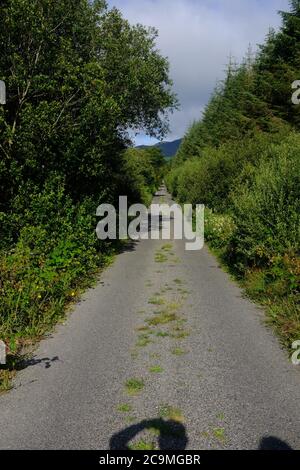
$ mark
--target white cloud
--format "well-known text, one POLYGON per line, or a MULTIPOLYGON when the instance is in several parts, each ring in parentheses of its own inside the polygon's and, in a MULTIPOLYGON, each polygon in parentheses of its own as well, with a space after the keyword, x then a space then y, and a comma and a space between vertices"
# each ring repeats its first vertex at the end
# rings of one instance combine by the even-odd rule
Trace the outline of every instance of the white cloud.
POLYGON ((163 55, 168 56, 171 67, 171 76, 174 82, 174 88, 179 98, 181 105, 181 110, 170 116, 171 130, 168 140, 174 139, 182 136, 189 125, 194 119, 199 119, 202 111, 209 99, 218 79, 222 79, 228 58, 232 54, 237 60, 241 60, 247 49, 250 42, 254 49, 258 43, 262 43, 270 27, 277 27, 280 23, 280 18, 276 11, 281 9, 288 10, 288 0, 109 0, 109 5, 118 7, 126 18, 132 23, 141 23, 145 25, 156 27, 159 31, 158 45, 163 55))

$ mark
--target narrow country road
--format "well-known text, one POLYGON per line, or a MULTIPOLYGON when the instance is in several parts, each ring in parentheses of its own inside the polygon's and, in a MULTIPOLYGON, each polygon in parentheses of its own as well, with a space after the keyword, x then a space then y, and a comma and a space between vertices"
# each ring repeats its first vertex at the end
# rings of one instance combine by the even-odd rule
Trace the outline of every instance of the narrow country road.
POLYGON ((293 366, 273 335, 263 324, 263 313, 243 297, 242 292, 220 268, 217 262, 206 248, 198 252, 185 251, 184 241, 140 241, 123 252, 103 274, 96 288, 89 290, 64 325, 60 325, 50 337, 42 341, 28 367, 18 373, 14 390, 0 397, 0 414, 1 420, 0 449, 125 449, 129 444, 132 448, 191 449, 300 449, 300 369, 293 366))

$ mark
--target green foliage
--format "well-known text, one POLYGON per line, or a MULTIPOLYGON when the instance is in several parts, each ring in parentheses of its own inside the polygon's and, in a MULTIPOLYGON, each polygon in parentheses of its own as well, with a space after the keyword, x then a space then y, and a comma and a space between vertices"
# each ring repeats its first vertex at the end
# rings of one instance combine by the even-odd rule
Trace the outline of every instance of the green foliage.
POLYGON ((205 209, 205 238, 211 245, 214 248, 220 249, 227 248, 229 242, 230 242, 235 231, 235 226, 233 220, 231 216, 226 214, 221 214, 215 213, 209 209, 205 209))
POLYGON ((223 144, 219 148, 209 147, 203 148, 200 158, 191 158, 183 162, 182 164, 171 169, 166 178, 167 185, 172 193, 181 203, 188 202, 194 204, 203 203, 214 210, 221 212, 227 212, 232 204, 231 199, 231 193, 237 185, 247 184, 247 182, 251 176, 256 170, 262 156, 269 149, 271 145, 280 144, 288 135, 285 129, 276 134, 257 133, 254 137, 248 137, 238 141, 234 140, 223 144))
POLYGON ((91 3, 86 0, 53 2, 49 0, 8 0, 1 9, 0 18, 1 24, 0 41, 3 46, 0 61, 0 78, 6 82, 8 92, 7 103, 0 117, 1 146, 0 187, 2 196, 0 210, 6 211, 14 197, 18 195, 20 186, 29 182, 41 187, 54 171, 64 176, 68 193, 77 201, 88 195, 96 196, 106 190, 113 200, 118 192, 118 176, 123 174, 121 153, 129 143, 127 129, 143 129, 151 135, 163 136, 167 128, 165 113, 176 105, 176 100, 170 89, 171 83, 168 77, 168 61, 157 53, 155 42, 157 34, 155 30, 138 25, 132 27, 116 9, 108 10, 103 1, 91 3))
POLYGON ((50 192, 47 184, 42 193, 32 195, 28 200, 28 206, 16 244, 10 249, 3 250, 0 255, 0 289, 1 293, 0 310, 0 331, 1 337, 6 337, 16 333, 19 335, 40 334, 59 317, 63 314, 63 306, 75 296, 75 292, 80 285, 78 281, 85 282, 85 276, 96 270, 100 262, 104 262, 106 254, 112 249, 109 245, 102 246, 94 235, 96 220, 91 211, 93 205, 89 199, 77 205, 71 205, 68 197, 61 186, 60 191, 55 194, 59 197, 54 201, 54 192, 50 192), (58 206, 55 210, 55 201, 58 206))
POLYGON ((162 179, 162 172, 165 162, 161 152, 157 149, 144 149, 130 148, 124 153, 123 160, 123 167, 124 173, 120 181, 120 184, 122 195, 128 195, 129 199, 136 202, 141 201, 147 205, 149 205, 152 199, 152 196, 160 184, 162 179))
POLYGON ((244 283, 248 293, 254 298, 268 306, 268 318, 275 326, 286 343, 295 338, 300 329, 299 295, 300 209, 300 107, 292 104, 292 81, 299 79, 300 53, 300 9, 298 0, 292 0, 290 12, 281 12, 283 23, 278 33, 271 30, 255 58, 250 49, 241 65, 237 65, 231 58, 224 82, 218 84, 201 120, 189 129, 165 178, 168 188, 181 203, 203 203, 207 206, 205 233, 208 242, 244 283))
POLYGON ((300 147, 300 134, 291 134, 289 138, 280 145, 273 145, 263 157, 261 162, 246 186, 241 186, 236 189, 232 197, 232 215, 236 227, 236 231, 229 248, 232 258, 237 266, 257 265, 256 266, 268 265, 274 256, 283 255, 294 251, 299 254, 300 248, 300 161, 299 157, 300 147))
MULTIPOLYGON (((131 203, 148 202, 162 177, 163 159, 159 152, 125 150, 130 146, 129 131, 141 130, 152 136, 163 137, 168 128, 167 112, 175 108, 178 102, 171 90, 168 60, 160 55, 156 45, 157 31, 139 25, 131 26, 117 9, 109 10, 104 0, 3 0, 0 11, 0 79, 5 81, 7 89, 7 104, 0 107, 0 334, 1 339, 16 343, 17 353, 24 339, 42 335, 63 315, 65 306, 77 296, 81 288, 89 284, 94 272, 109 260, 118 246, 108 241, 100 243, 95 234, 97 220, 95 215, 98 204, 117 202, 119 195, 128 194, 131 203)), ((0 372, 0 382, 6 383, 8 375, 0 372)))

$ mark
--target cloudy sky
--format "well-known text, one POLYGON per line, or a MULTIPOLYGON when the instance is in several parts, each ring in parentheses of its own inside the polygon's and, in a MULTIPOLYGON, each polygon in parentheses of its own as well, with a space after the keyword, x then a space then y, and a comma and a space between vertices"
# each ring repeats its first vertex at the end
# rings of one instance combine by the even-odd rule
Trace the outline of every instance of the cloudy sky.
MULTIPOLYGON (((170 116, 171 131, 165 140, 172 140, 183 136, 187 128, 195 119, 199 119, 202 111, 208 101, 217 81, 223 78, 226 64, 230 55, 234 56, 237 60, 241 60, 250 43, 255 51, 257 44, 262 43, 270 27, 278 27, 280 23, 280 18, 276 11, 288 9, 288 0, 108 0, 109 6, 116 6, 131 23, 141 23, 145 25, 156 27, 159 31, 158 47, 163 55, 169 58, 171 69, 171 76, 174 82, 174 88, 179 98, 181 106, 179 111, 170 116)), ((139 135, 136 140, 137 144, 150 143, 150 139, 143 135, 139 135)))

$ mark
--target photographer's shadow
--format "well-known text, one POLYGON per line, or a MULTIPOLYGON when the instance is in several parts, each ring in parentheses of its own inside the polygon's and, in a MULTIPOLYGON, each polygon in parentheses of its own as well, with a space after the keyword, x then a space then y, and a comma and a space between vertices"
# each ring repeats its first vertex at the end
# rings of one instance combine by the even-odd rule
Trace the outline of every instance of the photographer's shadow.
POLYGON ((153 430, 157 432, 158 436, 158 444, 160 450, 183 450, 186 448, 188 441, 185 426, 182 424, 172 420, 165 420, 158 418, 159 419, 148 420, 144 420, 138 423, 128 427, 113 435, 110 440, 110 450, 130 450, 129 443, 132 440, 140 433, 145 430, 153 430))

